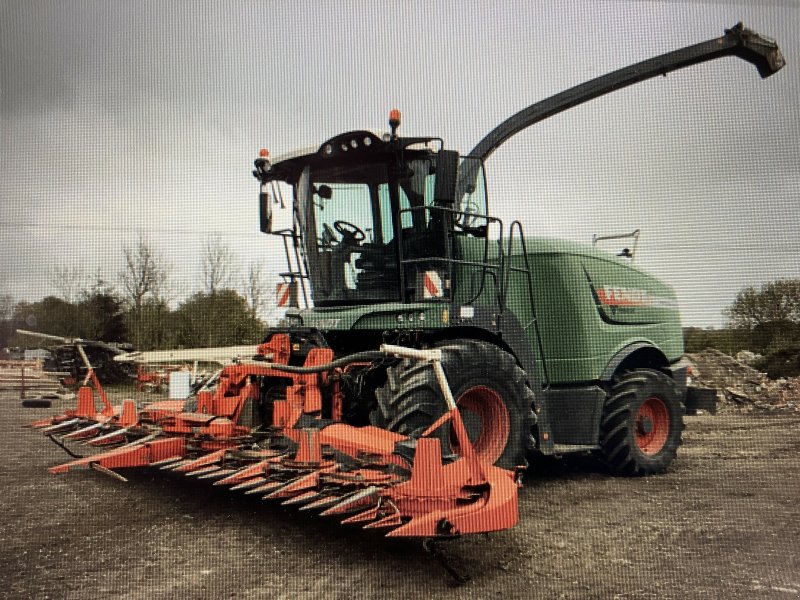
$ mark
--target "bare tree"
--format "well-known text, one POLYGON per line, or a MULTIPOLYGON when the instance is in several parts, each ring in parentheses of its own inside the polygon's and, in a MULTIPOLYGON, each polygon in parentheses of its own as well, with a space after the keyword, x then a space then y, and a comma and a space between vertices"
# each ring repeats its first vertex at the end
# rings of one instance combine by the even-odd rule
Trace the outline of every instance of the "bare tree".
POLYGON ((9 294, 0 294, 0 350, 8 344, 8 339, 12 336, 14 329, 13 317, 15 304, 13 296, 9 294))
POLYGON ((83 268, 78 266, 59 266, 50 268, 49 278, 51 285, 55 288, 60 298, 70 303, 77 302, 86 292, 88 288, 88 278, 83 268))
POLYGON ((270 284, 264 272, 263 264, 255 262, 251 262, 247 274, 242 283, 243 294, 254 317, 262 319, 269 318, 274 310, 275 300, 273 290, 274 286, 270 284))
POLYGON ((162 302, 166 301, 168 273, 168 268, 162 256, 151 248, 145 239, 140 235, 135 245, 124 247, 125 266, 119 274, 122 290, 126 300, 134 311, 139 311, 147 300, 162 302))
POLYGON ((149 349, 163 344, 165 314, 170 313, 167 304, 169 292, 168 286, 169 268, 162 255, 153 249, 140 233, 136 244, 124 248, 125 265, 119 276, 123 298, 129 309, 124 317, 130 341, 139 349, 149 349))
POLYGON ((218 237, 214 236, 206 241, 203 248, 202 263, 202 268, 205 292, 211 295, 215 294, 219 291, 230 288, 236 274, 234 263, 234 255, 229 246, 218 237))
POLYGON ((9 294, 2 294, 0 297, 0 320, 10 320, 13 314, 15 302, 13 296, 9 294))

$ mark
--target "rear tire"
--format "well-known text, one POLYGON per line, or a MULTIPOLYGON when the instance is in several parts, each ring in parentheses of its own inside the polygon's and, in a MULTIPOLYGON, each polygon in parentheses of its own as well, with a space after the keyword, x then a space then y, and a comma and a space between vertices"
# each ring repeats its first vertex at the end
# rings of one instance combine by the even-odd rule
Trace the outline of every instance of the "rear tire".
POLYGON ((616 379, 605 403, 603 419, 601 425, 601 459, 616 474, 635 476, 664 472, 675 458, 682 436, 684 407, 674 381, 663 373, 650 369, 639 369, 624 373, 616 379))
MULTIPOLYGON (((440 343, 436 346, 442 350, 442 366, 476 452, 486 461, 506 469, 527 465, 526 451, 533 446, 532 429, 536 420, 532 411, 533 393, 527 384, 525 374, 511 355, 493 344, 474 340, 454 340, 440 343)), ((387 370, 387 383, 376 391, 377 405, 369 417, 373 425, 414 438, 419 438, 428 427, 446 411, 446 404, 431 365, 420 361, 406 359, 387 370)), ((441 440, 443 455, 458 454, 457 442, 451 434, 449 424, 445 424, 434 434, 441 440)))

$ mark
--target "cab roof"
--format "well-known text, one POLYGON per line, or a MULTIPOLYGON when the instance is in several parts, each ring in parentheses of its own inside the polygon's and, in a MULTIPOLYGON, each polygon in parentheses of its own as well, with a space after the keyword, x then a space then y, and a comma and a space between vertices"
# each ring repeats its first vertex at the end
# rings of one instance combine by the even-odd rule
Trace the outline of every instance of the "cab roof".
POLYGON ((278 156, 275 162, 270 163, 267 171, 269 179, 296 182, 305 166, 320 167, 328 165, 333 166, 339 163, 349 163, 356 159, 364 160, 375 159, 379 160, 388 158, 399 151, 410 151, 423 154, 432 154, 439 151, 443 145, 441 138, 431 137, 397 137, 392 139, 389 134, 381 134, 365 130, 358 130, 337 135, 323 143, 319 148, 309 147, 278 156))

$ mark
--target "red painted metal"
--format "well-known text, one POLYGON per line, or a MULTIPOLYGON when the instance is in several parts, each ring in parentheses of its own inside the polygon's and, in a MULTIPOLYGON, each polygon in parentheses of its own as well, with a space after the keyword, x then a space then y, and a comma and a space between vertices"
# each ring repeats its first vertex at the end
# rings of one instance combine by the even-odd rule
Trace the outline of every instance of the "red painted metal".
MULTIPOLYGON (((464 411, 471 413, 477 417, 480 427, 477 439, 472 442, 475 451, 482 461, 488 464, 494 464, 501 456, 507 444, 510 431, 510 420, 507 408, 499 395, 496 391, 484 386, 476 386, 463 393, 456 401, 462 415, 464 411)), ((455 452, 460 452, 458 440, 452 440, 452 447, 455 452)))
POLYGON ((90 378, 100 398, 103 405, 102 414, 107 417, 112 416, 114 410, 93 368, 88 368, 87 379, 90 378))
POLYGON ((254 478, 260 478, 265 477, 268 471, 269 460, 261 460, 244 468, 222 479, 215 482, 214 485, 235 485, 254 478))
POLYGON ((277 333, 272 336, 268 342, 261 344, 258 348, 258 354, 264 356, 271 356, 270 362, 282 364, 288 364, 291 353, 291 342, 289 336, 284 333, 277 333))
POLYGON ((222 449, 210 453, 184 464, 174 470, 181 472, 186 472, 198 469, 198 468, 218 462, 223 459, 227 451, 228 450, 222 449))
POLYGON ((119 416, 119 424, 123 427, 129 427, 135 425, 138 421, 138 417, 136 409, 136 405, 134 401, 129 399, 123 401, 121 413, 119 416))
POLYGON ((143 391, 147 389, 152 389, 158 391, 163 390, 168 386, 170 373, 185 369, 185 365, 173 364, 166 365, 162 364, 157 367, 152 367, 145 365, 140 365, 137 370, 136 385, 137 391, 143 391))
MULTIPOLYGON (((269 363, 286 364, 289 360, 289 338, 278 335, 262 346, 261 353, 273 355, 268 362, 231 365, 222 370, 215 392, 199 392, 196 412, 185 412, 185 401, 163 401, 150 404, 137 411, 131 399, 98 413, 92 388, 80 389, 77 409, 32 424, 46 432, 58 432, 68 439, 116 447, 51 468, 52 473, 62 473, 77 467, 91 467, 115 476, 113 469, 160 467, 237 490, 342 519, 346 523, 386 531, 389 536, 424 537, 447 537, 509 528, 517 523, 516 486, 513 473, 491 466, 497 440, 502 436, 504 420, 490 389, 474 388, 458 398, 459 406, 495 423, 495 430, 488 429, 486 442, 480 435, 473 449, 458 410, 448 411, 439 422, 450 421, 460 458, 444 464, 438 438, 430 437, 435 427, 417 441, 382 429, 319 421, 323 408, 322 388, 328 384, 336 395, 340 372, 294 374, 272 368, 269 363), (284 399, 274 400, 272 429, 257 433, 239 422, 248 399, 260 399, 259 377, 288 381, 284 399), (413 463, 394 451, 398 443, 415 448, 413 463), (309 417, 320 426, 308 428, 309 417)), ((329 349, 319 349, 308 354, 305 366, 327 364, 334 357, 329 349)))
MULTIPOLYGON (((467 437, 463 422, 462 410, 473 413, 479 420, 480 429, 476 440, 470 444, 481 461, 487 464, 493 464, 501 455, 506 445, 510 431, 510 421, 507 409, 499 395, 493 390, 484 386, 476 386, 463 393, 456 402, 459 408, 458 423, 452 422, 453 429, 450 442, 454 453, 464 453, 458 440, 467 437), (458 434, 459 428, 462 433, 458 434)), ((447 422, 454 420, 456 415, 446 412, 427 428, 423 433, 423 437, 429 436, 447 422)), ((471 449, 464 449, 469 454, 471 449)))
POLYGON ((393 453, 396 444, 407 439, 405 436, 372 426, 354 427, 340 423, 331 425, 321 430, 321 438, 324 444, 328 445, 352 457, 358 457, 363 455, 372 456, 378 456, 385 462, 402 466, 408 465, 399 455, 393 453))
POLYGON ((636 425, 634 435, 636 444, 643 453, 650 456, 658 454, 664 447, 669 436, 670 426, 669 412, 663 400, 656 396, 651 396, 640 406, 635 418, 636 425))
POLYGON ((411 478, 408 482, 392 487, 388 493, 401 513, 413 516, 409 522, 386 535, 393 537, 424 537, 451 536, 506 529, 516 524, 518 519, 517 496, 517 485, 511 472, 484 464, 483 477, 476 473, 475 466, 464 458, 442 466, 439 440, 435 438, 423 438, 418 441, 411 478))
POLYGON ((96 417, 96 411, 93 393, 91 388, 87 386, 83 386, 79 388, 77 396, 77 407, 74 415, 90 419, 96 417))
POLYGON ((167 458, 183 456, 186 450, 184 438, 171 437, 163 439, 147 442, 128 447, 119 448, 66 463, 49 469, 51 473, 63 473, 74 467, 96 464, 108 469, 139 467, 146 466, 167 458))

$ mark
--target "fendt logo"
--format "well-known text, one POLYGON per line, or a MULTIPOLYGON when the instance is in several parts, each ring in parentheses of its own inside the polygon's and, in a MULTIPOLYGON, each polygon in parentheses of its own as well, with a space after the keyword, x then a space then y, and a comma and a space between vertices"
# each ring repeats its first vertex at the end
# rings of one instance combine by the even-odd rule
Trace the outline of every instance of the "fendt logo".
POLYGON ((620 307, 655 307, 673 309, 677 309, 677 303, 674 299, 656 296, 644 290, 628 288, 605 286, 596 289, 597 297, 600 303, 605 306, 620 307))

